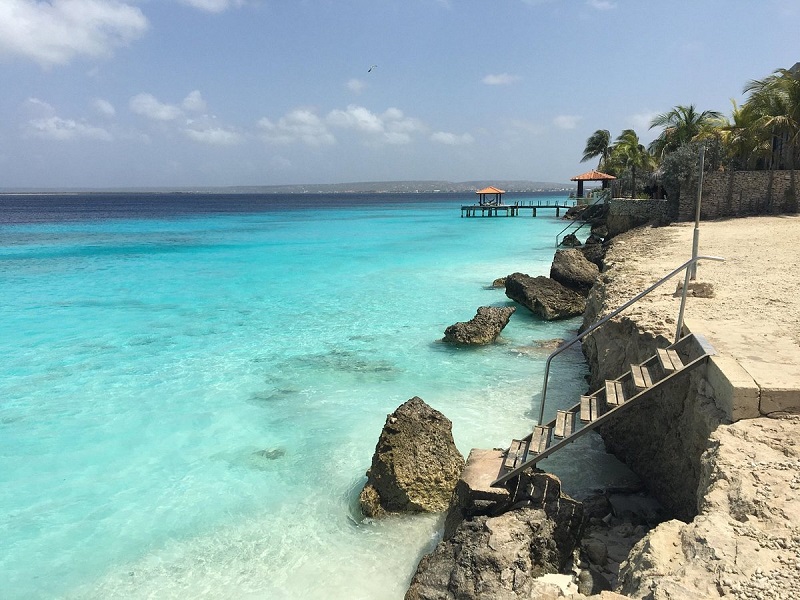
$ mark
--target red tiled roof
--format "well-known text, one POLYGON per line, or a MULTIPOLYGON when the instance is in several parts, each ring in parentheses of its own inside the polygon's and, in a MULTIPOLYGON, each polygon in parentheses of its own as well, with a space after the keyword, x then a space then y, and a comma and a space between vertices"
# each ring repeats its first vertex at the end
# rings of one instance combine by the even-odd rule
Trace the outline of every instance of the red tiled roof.
POLYGON ((592 170, 588 172, 571 178, 571 181, 595 181, 610 180, 614 180, 617 178, 611 175, 600 172, 596 170, 592 170))
POLYGON ((476 193, 479 194, 501 194, 506 192, 497 188, 491 186, 477 191, 476 193))

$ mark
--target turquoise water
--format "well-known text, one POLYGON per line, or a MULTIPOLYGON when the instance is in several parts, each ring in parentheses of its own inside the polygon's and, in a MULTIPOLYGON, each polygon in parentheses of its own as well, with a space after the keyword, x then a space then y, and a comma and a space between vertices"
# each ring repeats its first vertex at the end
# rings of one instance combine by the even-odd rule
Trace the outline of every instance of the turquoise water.
MULTIPOLYGON (((579 322, 544 323, 520 307, 496 346, 466 350, 439 342, 447 325, 472 318, 478 305, 512 305, 501 290, 487 288, 493 279, 515 271, 547 275, 561 221, 553 217, 460 219, 458 197, 424 196, 417 202, 378 197, 325 209, 259 206, 251 210, 156 211, 139 207, 121 214, 70 212, 27 219, 18 215, 0 229, 0 537, 2 598, 402 598, 420 555, 436 541, 440 522, 433 516, 397 517, 377 523, 361 519, 356 500, 386 415, 415 394, 452 419, 455 441, 465 457, 471 447, 497 447, 530 430, 537 413, 545 353, 535 342, 566 336, 579 322)), ((595 438, 548 462, 578 496, 618 473, 595 438)), ((585 389, 582 356, 571 352, 554 368, 553 407, 573 402, 585 389)))

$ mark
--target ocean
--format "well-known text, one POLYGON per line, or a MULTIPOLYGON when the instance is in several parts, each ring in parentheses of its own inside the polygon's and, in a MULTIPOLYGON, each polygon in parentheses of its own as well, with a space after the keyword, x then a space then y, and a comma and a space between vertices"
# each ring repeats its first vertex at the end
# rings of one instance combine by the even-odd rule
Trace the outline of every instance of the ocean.
MULTIPOLYGON (((460 218, 459 206, 475 199, 464 194, 348 195, 102 194, 0 195, 0 571, 0 597, 5 599, 108 598, 401 599, 418 561, 440 536, 441 516, 415 514, 376 521, 362 519, 356 501, 386 415, 415 395, 451 419, 456 443, 465 458, 472 447, 501 447, 529 431, 536 420, 547 342, 573 334, 580 320, 546 323, 520 306, 496 344, 472 350, 440 342, 447 325, 471 319, 480 305, 514 305, 491 281, 514 271, 547 276, 562 220, 549 215, 508 218, 460 218)), ((566 491, 578 497, 628 476, 592 434, 541 464, 562 477, 566 491)), ((554 360, 548 397, 548 415, 585 393, 586 368, 579 350, 554 360)), ((539 199, 544 194, 509 194, 506 201, 539 199)))

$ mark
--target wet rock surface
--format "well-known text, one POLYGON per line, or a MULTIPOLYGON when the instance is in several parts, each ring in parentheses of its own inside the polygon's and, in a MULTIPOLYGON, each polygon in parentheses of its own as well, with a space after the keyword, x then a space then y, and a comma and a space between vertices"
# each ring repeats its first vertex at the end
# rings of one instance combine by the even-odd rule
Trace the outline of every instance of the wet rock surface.
POLYGON ((495 307, 483 306, 478 308, 475 317, 467 322, 460 322, 446 328, 443 339, 445 342, 462 345, 486 345, 494 342, 508 323, 512 314, 516 311, 516 307, 495 307))

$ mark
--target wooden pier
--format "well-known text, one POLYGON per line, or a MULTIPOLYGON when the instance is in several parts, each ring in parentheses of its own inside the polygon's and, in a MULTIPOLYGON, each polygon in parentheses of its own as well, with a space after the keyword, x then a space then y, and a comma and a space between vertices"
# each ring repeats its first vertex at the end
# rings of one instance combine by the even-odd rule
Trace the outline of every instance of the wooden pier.
POLYGON ((497 217, 501 216, 510 217, 515 217, 521 214, 526 214, 529 210, 532 217, 537 217, 537 210, 550 209, 554 209, 556 217, 560 216, 561 209, 567 210, 577 204, 577 199, 573 198, 566 198, 564 199, 547 199, 515 202, 514 204, 498 204, 486 203, 461 206, 461 217, 497 217))

